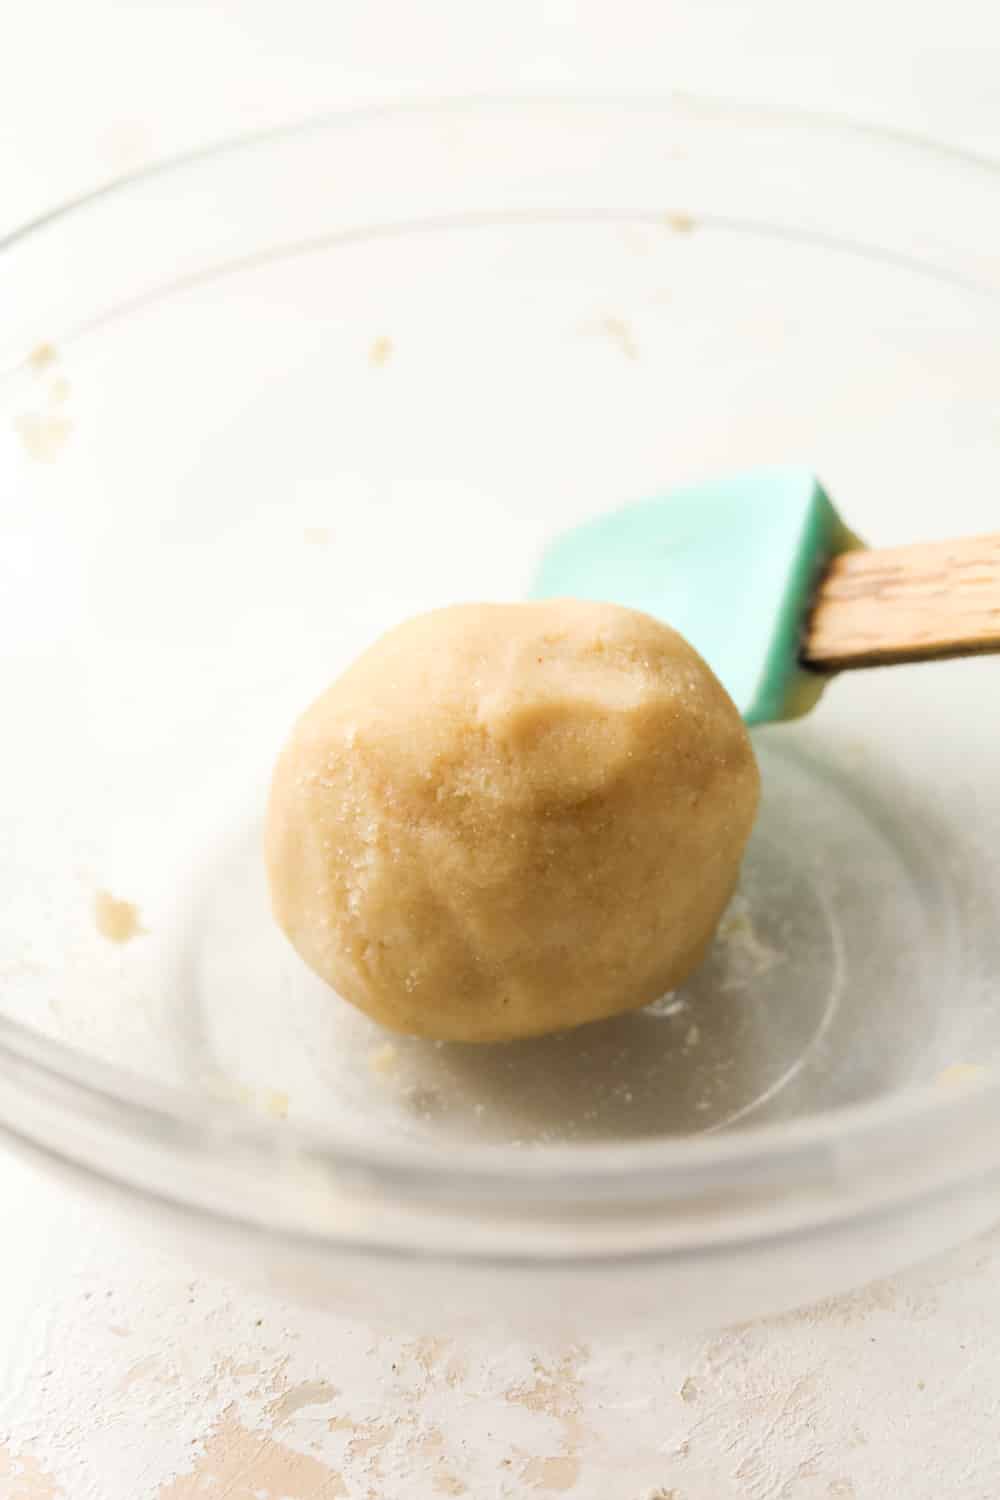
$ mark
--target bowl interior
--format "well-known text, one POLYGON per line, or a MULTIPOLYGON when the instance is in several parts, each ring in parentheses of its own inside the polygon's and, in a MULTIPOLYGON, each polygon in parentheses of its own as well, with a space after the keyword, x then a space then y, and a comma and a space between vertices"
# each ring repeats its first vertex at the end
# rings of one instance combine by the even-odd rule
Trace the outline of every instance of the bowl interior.
POLYGON ((557 111, 333 127, 202 160, 80 209, 9 248, 19 316, 0 402, 3 735, 0 739, 0 1012, 136 1073, 268 1115, 310 1121, 339 1139, 533 1146, 636 1141, 807 1117, 992 1063, 1000 1037, 995 1001, 1000 663, 984 659, 838 680, 809 720, 758 734, 765 798, 740 889, 705 967, 685 988, 635 1016, 527 1045, 474 1049, 392 1038, 334 999, 303 967, 270 922, 260 856, 260 823, 270 764, 295 715, 364 644, 403 615, 452 600, 519 597, 545 539, 587 515, 717 472, 788 460, 814 465, 852 525, 872 542, 913 540, 994 527, 1000 482, 1000 342, 988 275, 979 276, 982 183, 971 169, 874 142, 887 176, 950 210, 948 234, 882 219, 882 205, 843 198, 855 141, 778 125, 667 112, 564 115, 557 111))

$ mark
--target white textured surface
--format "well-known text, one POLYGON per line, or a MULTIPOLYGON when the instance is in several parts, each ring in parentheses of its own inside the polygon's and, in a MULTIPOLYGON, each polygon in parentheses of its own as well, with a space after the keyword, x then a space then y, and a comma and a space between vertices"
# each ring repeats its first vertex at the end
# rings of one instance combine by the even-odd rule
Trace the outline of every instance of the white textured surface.
MULTIPOLYGON (((876 1495, 993 1500, 1000 1490, 996 1426, 1000 1398, 1000 1238, 976 1241, 944 1260, 825 1307, 722 1334, 663 1343, 633 1337, 577 1349, 396 1339, 272 1302, 130 1244, 100 1214, 4 1156, 0 1306, 0 1500, 282 1500, 414 1500, 463 1492, 477 1497, 570 1493, 578 1500, 795 1500, 876 1495)), ((119 4, 101 0, 80 7, 47 0, 19 11, 17 39, 0 56, 0 222, 5 228, 124 169, 234 131, 378 97, 498 89, 681 89, 823 109, 940 136, 1000 154, 1000 16, 993 5, 965 0, 948 7, 852 1, 822 10, 787 0, 698 5, 516 0, 490 13, 459 0, 406 4, 119 4)))
POLYGON ((359 1325, 280 1304, 124 1242, 97 1214, 8 1162, 3 1289, 5 1379, 0 1397, 0 1494, 7 1500, 195 1500, 321 1500, 458 1495, 499 1497, 570 1492, 576 1500, 728 1500, 808 1500, 875 1495, 993 1499, 1000 1490, 1000 1459, 994 1438, 1000 1385, 1000 1319, 991 1315, 1000 1285, 1000 1237, 972 1242, 945 1260, 802 1313, 713 1335, 661 1342, 643 1337, 558 1347, 388 1337, 359 1325))

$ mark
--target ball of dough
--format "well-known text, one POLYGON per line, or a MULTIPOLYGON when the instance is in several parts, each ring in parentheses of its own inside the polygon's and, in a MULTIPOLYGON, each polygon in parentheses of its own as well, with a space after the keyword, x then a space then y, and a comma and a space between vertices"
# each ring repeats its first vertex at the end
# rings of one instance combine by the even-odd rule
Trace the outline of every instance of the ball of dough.
POLYGON ((644 1005, 676 986, 700 961, 733 890, 758 801, 758 772, 748 737, 736 708, 710 669, 681 636, 649 616, 612 605, 559 600, 535 603, 468 605, 442 609, 400 624, 369 649, 304 713, 277 764, 269 805, 266 850, 275 917, 305 962, 342 995, 387 1027, 423 1037, 482 1042, 518 1038, 568 1028, 644 1005))

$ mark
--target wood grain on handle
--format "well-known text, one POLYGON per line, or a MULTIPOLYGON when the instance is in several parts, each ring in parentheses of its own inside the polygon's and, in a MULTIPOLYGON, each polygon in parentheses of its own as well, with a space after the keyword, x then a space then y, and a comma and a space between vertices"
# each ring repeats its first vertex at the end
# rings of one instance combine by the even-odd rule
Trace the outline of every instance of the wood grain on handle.
POLYGON ((948 542, 937 542, 887 549, 848 551, 835 558, 819 584, 803 640, 802 661, 816 670, 833 671, 1000 651, 1000 533, 948 542))

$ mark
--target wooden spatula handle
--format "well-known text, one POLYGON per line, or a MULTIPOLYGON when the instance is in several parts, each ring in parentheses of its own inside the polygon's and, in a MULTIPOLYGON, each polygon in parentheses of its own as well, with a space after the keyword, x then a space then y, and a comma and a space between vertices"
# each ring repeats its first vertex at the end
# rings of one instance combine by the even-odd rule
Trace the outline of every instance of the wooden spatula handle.
POLYGON ((804 636, 801 659, 816 670, 833 671, 1000 651, 1000 533, 948 542, 935 542, 888 549, 847 551, 834 559, 819 585, 804 636))

